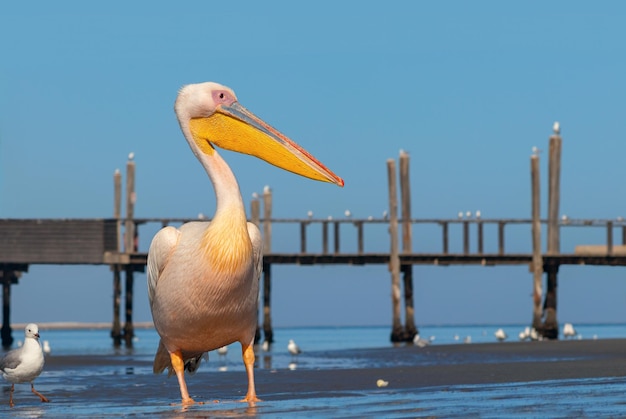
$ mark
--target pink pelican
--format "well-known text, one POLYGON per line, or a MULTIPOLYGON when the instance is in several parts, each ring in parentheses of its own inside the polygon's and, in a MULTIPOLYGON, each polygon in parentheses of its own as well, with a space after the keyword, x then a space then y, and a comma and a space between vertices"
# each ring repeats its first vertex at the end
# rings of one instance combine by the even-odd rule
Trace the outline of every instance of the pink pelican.
POLYGON ((154 324, 161 340, 153 364, 154 373, 161 373, 166 368, 177 376, 183 405, 193 404, 194 400, 189 395, 184 375, 185 370, 194 373, 204 353, 235 342, 240 342, 248 383, 247 393, 243 401, 252 405, 259 400, 256 395, 253 369, 255 358, 253 346, 257 322, 259 282, 262 266, 262 243, 260 231, 253 223, 247 223, 243 200, 234 174, 218 153, 214 146, 255 156, 285 170, 313 179, 343 186, 343 180, 332 172, 302 148, 242 106, 231 89, 216 83, 208 82, 183 86, 175 102, 175 110, 182 132, 193 152, 206 171, 214 187, 216 198, 216 210, 211 222, 189 222, 178 228, 168 226, 159 231, 152 240, 148 256, 148 293, 154 324))

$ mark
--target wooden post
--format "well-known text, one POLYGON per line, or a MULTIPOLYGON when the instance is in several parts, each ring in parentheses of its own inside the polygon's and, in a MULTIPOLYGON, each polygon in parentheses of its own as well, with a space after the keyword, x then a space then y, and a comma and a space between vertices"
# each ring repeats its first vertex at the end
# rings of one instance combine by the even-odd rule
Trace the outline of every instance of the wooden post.
MULTIPOLYGON (((260 227, 260 203, 258 198, 258 194, 256 192, 252 194, 252 199, 250 204, 251 208, 251 217, 250 219, 252 223, 258 227, 260 227)), ((258 319, 259 319, 258 312, 258 305, 257 308, 257 324, 254 343, 256 344, 260 341, 261 337, 261 328, 258 319)), ((259 297, 257 297, 257 305, 258 301, 259 297)))
POLYGON ((5 350, 10 349, 14 340, 12 336, 12 332, 10 320, 11 287, 15 273, 13 270, 4 268, 1 272, 2 276, 2 285, 3 307, 2 314, 3 312, 3 321, 0 333, 2 342, 2 346, 5 350))
POLYGON ((542 297, 542 286, 543 262, 541 244, 540 198, 540 182, 539 157, 536 153, 531 156, 531 191, 532 235, 533 257, 532 259, 533 285, 533 314, 532 327, 536 330, 542 330, 542 316, 543 314, 541 305, 542 297))
MULTIPOLYGON (((136 238, 134 220, 134 205, 136 200, 135 189, 135 170, 134 153, 129 153, 126 169, 126 209, 125 232, 125 252, 128 254, 136 252, 136 238)), ((134 329, 132 320, 133 300, 134 266, 130 265, 126 265, 126 275, 125 291, 125 314, 124 339, 126 347, 131 348, 134 335, 134 329)))
POLYGON ((306 228, 308 223, 306 222, 301 222, 300 225, 300 243, 301 241, 300 252, 303 254, 307 253, 306 252, 306 228))
POLYGON ((327 255, 328 251, 328 221, 323 221, 322 224, 322 248, 323 246, 322 253, 327 255))
POLYGON ((477 238, 478 236, 477 250, 478 254, 483 254, 484 248, 483 226, 483 221, 478 219, 477 224, 477 238))
POLYGON ((505 247, 504 243, 505 239, 504 230, 505 226, 505 222, 503 221, 499 221, 498 224, 498 249, 499 255, 504 255, 505 247))
POLYGON ((271 243, 272 227, 271 223, 272 205, 272 194, 271 190, 269 186, 264 186, 263 197, 263 241, 264 245, 263 250, 265 255, 271 253, 271 243))
POLYGON ((355 222, 357 229, 357 248, 358 254, 363 254, 364 248, 363 242, 364 238, 363 233, 363 222, 361 221, 357 221, 359 222, 355 222))
MULTIPOLYGON (((559 219, 560 187, 560 173, 562 141, 559 129, 559 124, 555 123, 553 128, 554 133, 549 140, 549 180, 548 185, 549 189, 548 204, 548 241, 547 252, 550 256, 560 254, 559 219)), ((544 268, 547 275, 547 285, 546 298, 544 304, 544 313, 545 317, 542 332, 543 336, 547 338, 554 339, 558 339, 557 302, 557 275, 559 266, 552 264, 544 268)))
MULTIPOLYGON (((409 155, 404 151, 400 151, 399 161, 400 171, 400 181, 402 212, 402 231, 403 253, 408 254, 412 254, 412 235, 411 212, 410 180, 409 171, 409 155)), ((413 264, 402 265, 405 305, 405 341, 413 342, 413 339, 418 333, 414 318, 413 283, 413 264)))
MULTIPOLYGON (((113 340, 114 347, 120 347, 122 340, 122 334, 120 317, 121 297, 121 267, 118 263, 110 267, 113 272, 113 323, 112 325, 111 336, 113 340)), ((119 253, 121 250, 121 205, 122 199, 121 174, 119 169, 116 169, 114 173, 114 204, 113 213, 116 220, 117 228, 117 249, 119 253)))
POLYGON ((273 338, 273 334, 271 318, 271 264, 263 262, 263 286, 264 284, 263 292, 263 313, 264 317, 263 322, 264 339, 268 344, 272 344, 274 342, 273 338))
POLYGON ((469 222, 470 221, 467 220, 463 221, 463 252, 465 255, 469 254, 469 222))
POLYGON ((607 254, 612 257, 613 251, 613 222, 608 220, 607 225, 607 254))
POLYGON ((560 186, 560 171, 562 140, 559 134, 559 128, 555 125, 554 133, 549 140, 549 182, 548 211, 548 245, 547 251, 549 255, 554 255, 560 253, 559 222, 560 186))
MULTIPOLYGON (((274 342, 271 318, 271 264, 263 262, 263 320, 264 340, 270 344, 274 342)), ((263 236, 264 240, 264 253, 267 254, 271 253, 271 229, 272 199, 272 193, 269 186, 265 186, 263 194, 264 212, 264 218, 263 222, 264 232, 263 236)))
POLYGON ((443 246, 442 244, 443 247, 442 251, 444 255, 447 255, 449 251, 448 238, 448 222, 442 222, 442 231, 443 239, 442 237, 443 246))
POLYGON ((390 258, 389 268, 391 272, 391 283, 392 313, 393 314, 391 340, 393 342, 400 342, 404 341, 404 331, 401 323, 400 300, 400 264, 398 248, 398 231, 397 198, 396 175, 395 161, 392 159, 387 159, 389 194, 389 208, 390 258))
POLYGON ((334 221, 334 252, 335 254, 339 254, 340 250, 339 223, 338 221, 334 221))

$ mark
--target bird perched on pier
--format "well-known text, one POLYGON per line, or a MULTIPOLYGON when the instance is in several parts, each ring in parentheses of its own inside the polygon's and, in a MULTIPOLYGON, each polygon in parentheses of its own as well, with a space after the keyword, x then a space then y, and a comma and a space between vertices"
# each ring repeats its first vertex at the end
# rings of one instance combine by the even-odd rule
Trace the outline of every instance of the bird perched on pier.
POLYGON ((259 280, 262 264, 262 242, 259 229, 253 223, 247 223, 243 200, 234 174, 218 153, 215 147, 252 155, 278 167, 309 178, 343 186, 343 180, 329 170, 302 148, 242 106, 231 89, 216 83, 209 82, 184 86, 180 91, 175 103, 175 111, 181 129, 192 151, 206 171, 214 187, 216 198, 216 210, 211 222, 189 222, 178 229, 169 226, 159 231, 153 239, 148 256, 148 294, 155 327, 161 338, 154 362, 154 373, 160 373, 166 368, 177 375, 183 405, 194 403, 187 389, 184 371, 194 372, 203 354, 234 342, 240 342, 248 381, 248 389, 244 400, 251 404, 258 401, 255 389, 253 369, 255 357, 253 347, 256 327, 259 280))
POLYGON ((11 383, 9 406, 14 407, 13 399, 14 385, 21 383, 30 383, 32 392, 38 396, 42 402, 49 402, 49 400, 34 388, 34 380, 41 374, 44 364, 44 355, 39 340, 38 326, 32 323, 25 326, 25 337, 23 345, 16 349, 9 351, 0 361, 0 370, 4 379, 11 383))

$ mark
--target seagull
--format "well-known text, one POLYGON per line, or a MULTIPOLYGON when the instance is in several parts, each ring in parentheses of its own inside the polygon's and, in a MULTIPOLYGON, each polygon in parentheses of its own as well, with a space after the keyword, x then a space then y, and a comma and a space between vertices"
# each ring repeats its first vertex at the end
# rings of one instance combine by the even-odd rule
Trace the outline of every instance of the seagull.
POLYGON ((223 346, 217 349, 217 353, 222 357, 226 356, 228 351, 228 346, 226 345, 223 346))
MULTIPOLYGON (((184 86, 179 92, 174 107, 180 128, 191 150, 205 170, 213 186, 216 198, 216 211, 210 222, 202 221, 187 222, 178 228, 167 226, 156 233, 150 246, 147 259, 147 284, 150 307, 155 328, 160 338, 152 370, 158 374, 166 369, 177 376, 182 404, 186 406, 196 403, 189 395, 185 378, 185 369, 192 374, 196 369, 205 353, 239 341, 246 373, 248 390, 242 401, 253 407, 258 400, 255 388, 254 373, 255 354, 254 345, 258 312, 259 280, 262 270, 262 236, 257 226, 247 222, 244 203, 235 175, 217 151, 217 147, 254 156, 283 169, 311 179, 343 186, 345 182, 298 145, 242 106, 231 88, 215 83, 209 82, 184 86)), ((161 163, 165 172, 174 173, 174 165, 166 155, 161 163)), ((271 189, 266 185, 262 193, 269 194, 271 189)), ((192 190, 195 195, 202 191, 192 190)))
POLYGON ((499 328, 494 334, 498 341, 502 341, 506 340, 508 336, 505 331, 501 328, 499 328))
POLYGON ((557 121, 555 121, 553 125, 553 128, 554 134, 560 134, 560 123, 557 121))
POLYGON ((536 329, 530 327, 526 327, 523 331, 519 333, 519 339, 521 340, 525 340, 529 339, 534 341, 537 340, 541 340, 541 339, 536 329))
POLYGON ((44 340, 43 343, 43 351, 46 355, 51 353, 51 348, 48 340, 44 340))
POLYGON ((42 402, 48 402, 50 400, 35 390, 33 382, 42 372, 44 364, 44 355, 39 340, 38 326, 32 322, 25 327, 25 335, 24 344, 19 348, 9 351, 0 361, 0 370, 4 379, 12 383, 10 393, 10 398, 9 403, 10 407, 14 406, 13 399, 14 385, 17 383, 30 383, 32 392, 40 398, 42 402))
POLYGON ((419 334, 416 334, 413 339, 413 344, 421 348, 425 347, 431 344, 431 340, 433 339, 427 339, 421 338, 419 334))
POLYGON ((571 323, 565 323, 563 327, 563 336, 567 338, 573 337, 576 336, 577 332, 576 331, 571 323))
POLYGON ((294 357, 298 355, 302 352, 298 345, 293 341, 295 340, 290 339, 288 344, 287 348, 290 354, 294 357))

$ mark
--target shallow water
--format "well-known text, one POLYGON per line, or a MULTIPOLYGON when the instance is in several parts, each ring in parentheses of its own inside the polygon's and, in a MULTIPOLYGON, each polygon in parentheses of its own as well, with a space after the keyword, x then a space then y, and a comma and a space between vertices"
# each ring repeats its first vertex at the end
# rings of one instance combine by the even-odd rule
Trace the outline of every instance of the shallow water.
MULTIPOLYGON (((335 382, 309 384, 298 371, 321 371, 373 369, 373 374, 385 374, 384 368, 414 365, 454 365, 469 361, 489 364, 494 372, 507 362, 536 361, 532 356, 508 358, 501 354, 493 359, 476 359, 453 353, 444 359, 429 357, 418 351, 408 355, 370 358, 367 351, 357 352, 350 349, 391 347, 388 327, 371 328, 312 328, 275 330, 276 343, 269 353, 257 350, 257 389, 263 401, 254 407, 237 402, 245 393, 245 376, 238 345, 231 345, 225 358, 211 353, 210 360, 188 382, 193 398, 206 403, 184 408, 175 404, 179 399, 176 378, 152 374, 151 360, 159 338, 153 330, 138 330, 134 350, 113 349, 107 330, 42 330, 42 340, 49 340, 52 350, 43 373, 35 382, 36 388, 51 399, 50 403, 40 403, 27 384, 17 385, 15 394, 16 408, 8 408, 8 385, 0 396, 0 417, 47 418, 132 416, 137 417, 374 417, 439 417, 444 418, 491 417, 626 417, 626 377, 611 377, 502 383, 496 384, 431 386, 417 385, 396 386, 392 379, 387 387, 378 388, 375 383, 378 376, 369 377, 372 383, 338 386, 335 382), (286 352, 286 345, 289 338, 295 339, 305 351, 295 359, 286 352), (282 380, 283 385, 274 384, 282 380)), ((446 327, 421 328, 436 337, 432 344, 449 343, 463 345, 454 336, 472 335, 472 342, 495 342, 494 326, 446 327)), ((590 338, 626 337, 626 325, 590 325, 577 327, 579 331, 590 338)), ((543 358, 537 369, 549 364, 553 359, 543 358)), ((510 326, 509 335, 521 330, 521 326, 510 326)), ((623 368, 618 362, 615 370, 623 368)))

